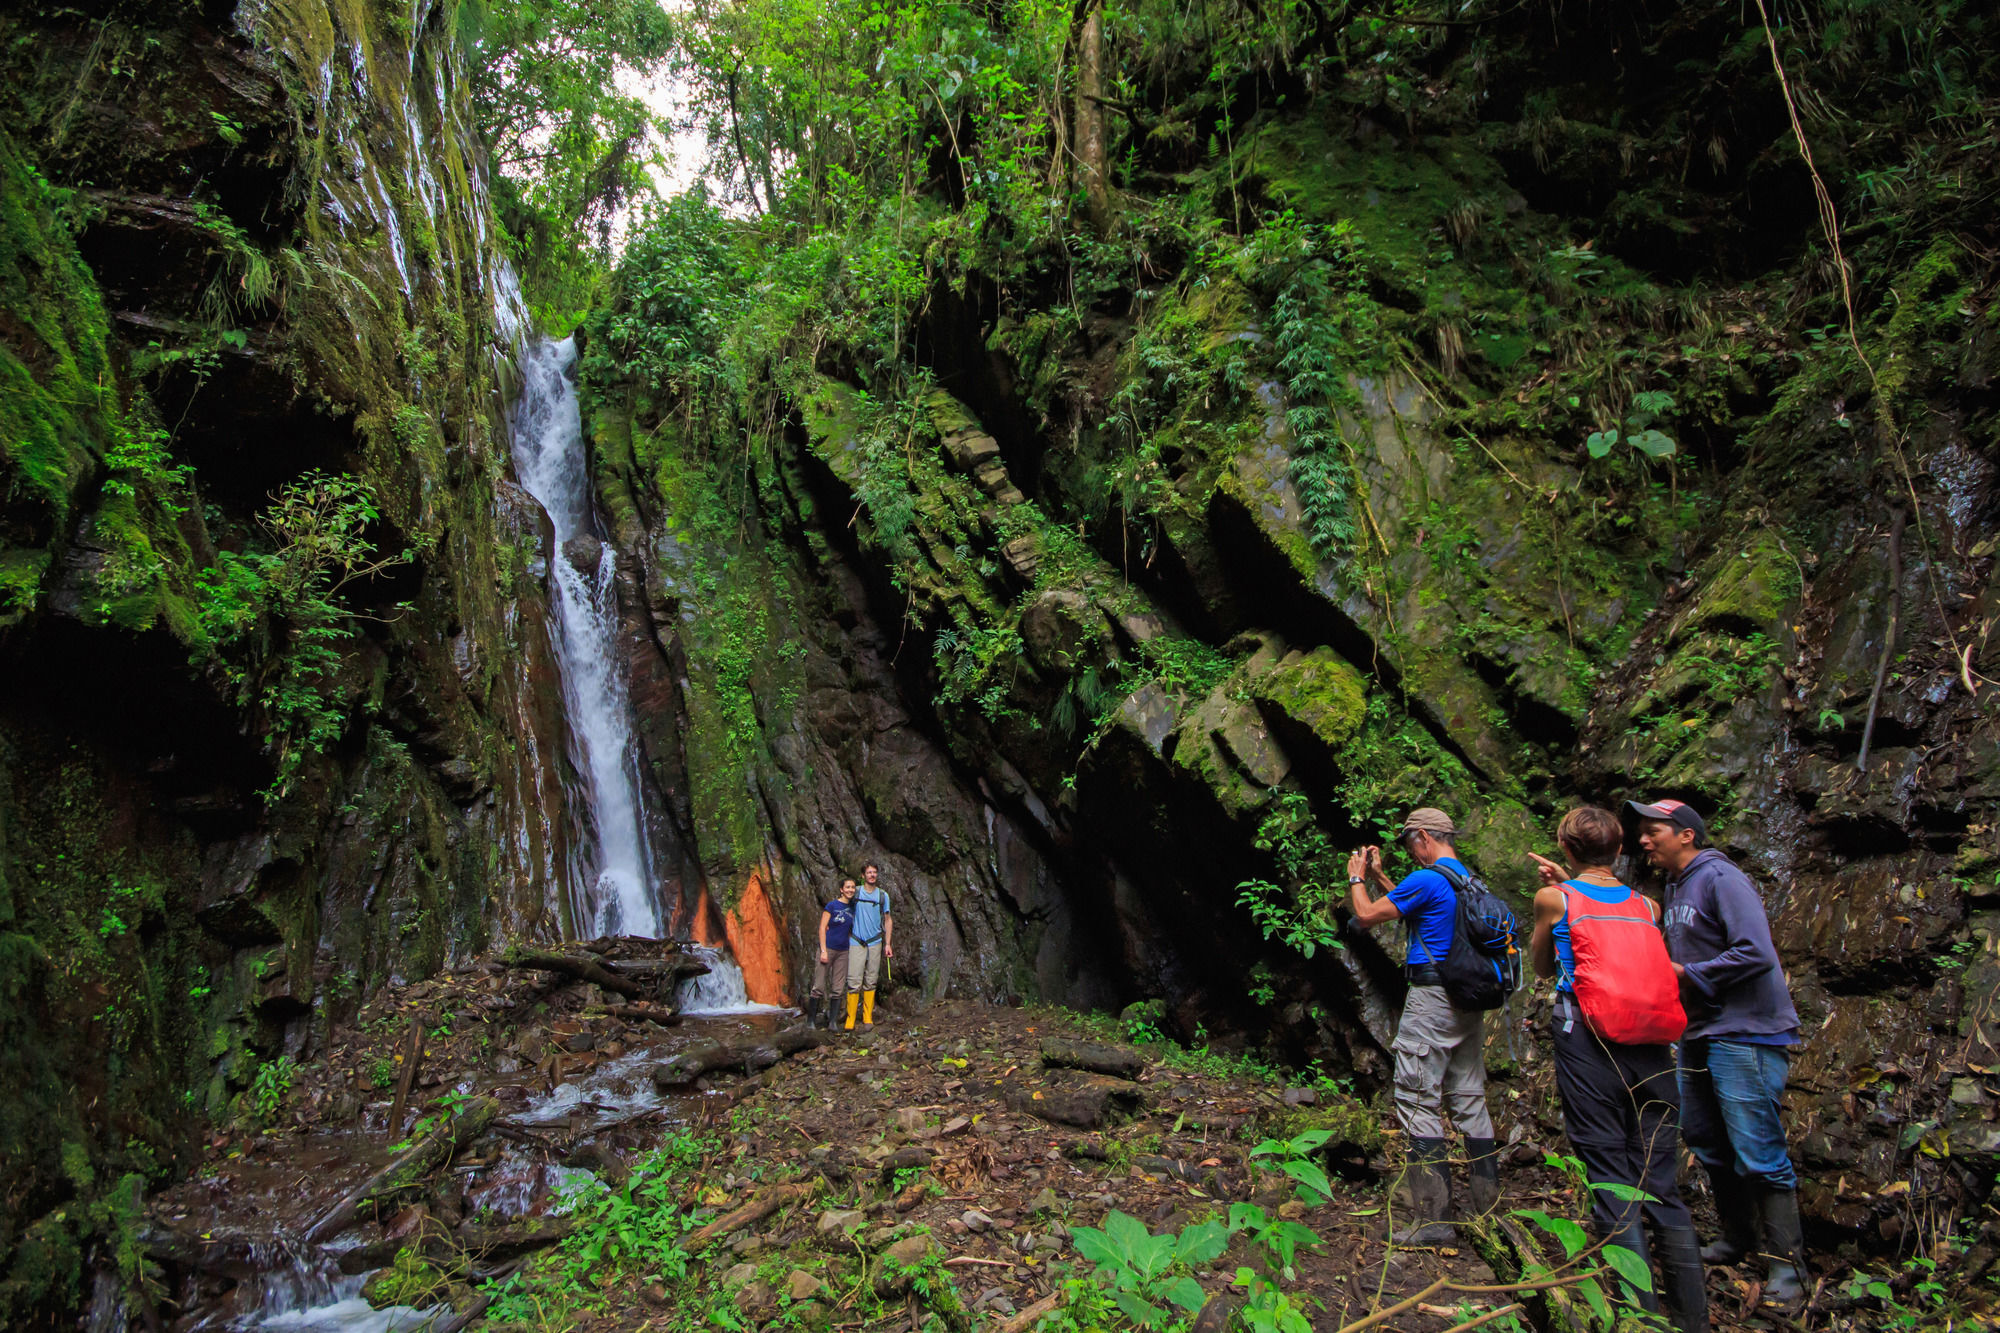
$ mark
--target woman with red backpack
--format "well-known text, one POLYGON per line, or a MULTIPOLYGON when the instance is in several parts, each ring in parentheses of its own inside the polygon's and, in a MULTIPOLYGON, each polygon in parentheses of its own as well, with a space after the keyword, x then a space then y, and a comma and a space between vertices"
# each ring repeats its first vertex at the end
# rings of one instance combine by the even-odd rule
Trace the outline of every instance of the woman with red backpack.
POLYGON ((1704 1333, 1709 1327, 1700 1244, 1677 1185, 1680 1109, 1673 1044, 1686 1026, 1677 977, 1668 958, 1656 903, 1620 882, 1612 872, 1624 835, 1616 814, 1587 806, 1565 814, 1556 833, 1568 869, 1530 853, 1544 882, 1535 899, 1536 919, 1529 953, 1537 976, 1557 979, 1551 1038, 1565 1130, 1592 1186, 1592 1221, 1600 1236, 1647 1259, 1645 1220, 1662 1276, 1658 1294, 1631 1289, 1639 1304, 1657 1313, 1662 1305, 1680 1333, 1704 1333))

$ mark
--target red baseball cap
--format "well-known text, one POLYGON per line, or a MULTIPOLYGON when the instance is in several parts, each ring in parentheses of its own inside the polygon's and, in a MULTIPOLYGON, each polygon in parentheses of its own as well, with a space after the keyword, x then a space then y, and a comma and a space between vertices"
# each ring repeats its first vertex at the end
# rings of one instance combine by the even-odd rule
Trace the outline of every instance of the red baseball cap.
POLYGON ((1664 798, 1648 804, 1637 801, 1628 801, 1625 808, 1639 819, 1660 820, 1693 830, 1697 836, 1697 845, 1706 845, 1709 841, 1709 834, 1703 819, 1692 807, 1678 800, 1664 798))

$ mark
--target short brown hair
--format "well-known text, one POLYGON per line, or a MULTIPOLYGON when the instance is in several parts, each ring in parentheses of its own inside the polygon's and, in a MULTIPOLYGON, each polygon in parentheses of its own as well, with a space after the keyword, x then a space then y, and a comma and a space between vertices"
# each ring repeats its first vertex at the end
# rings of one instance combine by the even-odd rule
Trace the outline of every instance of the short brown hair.
POLYGON ((1563 851, 1579 866, 1590 867, 1610 866, 1615 860, 1623 842, 1623 832, 1617 816, 1607 810, 1593 806, 1584 806, 1569 811, 1559 823, 1556 838, 1563 851))

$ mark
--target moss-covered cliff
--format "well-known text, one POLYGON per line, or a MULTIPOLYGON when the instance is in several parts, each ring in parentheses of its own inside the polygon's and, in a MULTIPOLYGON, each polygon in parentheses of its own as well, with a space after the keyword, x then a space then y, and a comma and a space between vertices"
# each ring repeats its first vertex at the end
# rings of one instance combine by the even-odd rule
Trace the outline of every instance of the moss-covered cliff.
POLYGON ((76 1307, 89 1263, 138 1283, 144 1266, 128 1241, 138 1194, 175 1170, 205 1123, 246 1112, 315 1050, 316 1033, 381 977, 426 973, 481 946, 494 930, 561 934, 545 905, 563 859, 562 732, 538 601, 541 515, 505 478, 507 370, 521 330, 499 250, 456 37, 437 6, 306 3, 25 5, 0 18, 0 378, 0 583, 0 1062, 0 1321, 14 1327, 76 1307))
POLYGON ((1966 184, 1992 161, 1976 86, 1996 58, 1984 29, 1904 6, 1810 5, 1771 36, 1737 9, 1505 8, 1407 24, 1340 5, 1255 14, 1221 7, 1108 6, 1101 33, 1029 4, 987 18, 932 9, 804 78, 776 0, 706 34, 741 101, 748 135, 797 154, 791 187, 770 191, 740 142, 718 170, 756 219, 736 222, 688 200, 635 245, 589 335, 603 489, 625 528, 691 743, 672 777, 704 864, 724 884, 775 873, 793 973, 806 963, 813 900, 878 839, 916 908, 904 928, 925 986, 1031 994, 1021 952, 1075 931, 1032 994, 1169 1000, 1184 1028, 1231 1029, 1332 1068, 1376 1074, 1398 983, 1381 944, 1340 934, 1341 856, 1413 803, 1443 804, 1467 823, 1469 857, 1503 888, 1531 883, 1523 857, 1571 802, 1670 794, 1695 802, 1765 889, 1811 1036, 1792 1082, 1819 1216, 1861 1232, 1901 1228, 1895 1179, 1962 1174, 1911 1145, 1980 1131, 1986 1093, 1948 1103, 1992 990, 1990 617, 1994 488, 1990 227, 1966 184), (1031 847, 1043 897, 992 877, 1013 846, 1031 847), (1836 231, 1818 214, 1791 107, 1835 202, 1836 231), (1099 41, 1114 83, 1071 82, 1079 44, 1099 41), (1870 707, 1891 601, 1900 624, 1879 707, 1870 707), (1900 585, 1889 580, 1889 530, 1901 530, 1900 585))

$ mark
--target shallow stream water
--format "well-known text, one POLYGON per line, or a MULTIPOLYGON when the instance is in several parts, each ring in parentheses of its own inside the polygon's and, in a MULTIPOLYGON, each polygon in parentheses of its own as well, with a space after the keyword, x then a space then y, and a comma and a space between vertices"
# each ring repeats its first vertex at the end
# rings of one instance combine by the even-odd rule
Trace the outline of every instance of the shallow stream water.
MULTIPOLYGON (((321 1246, 302 1239, 316 1218, 392 1156, 379 1105, 354 1125, 324 1128, 275 1142, 251 1157, 234 1160, 210 1182, 190 1182, 171 1193, 170 1226, 200 1249, 202 1272, 235 1281, 231 1290, 195 1300, 176 1327, 188 1330, 269 1330, 273 1333, 396 1333, 423 1328, 442 1312, 399 1307, 375 1311, 360 1296, 370 1272, 342 1273, 339 1261, 360 1242, 350 1233, 321 1246)), ((712 972, 682 984, 683 1023, 550 1089, 533 1070, 460 1080, 457 1092, 498 1097, 506 1124, 552 1139, 548 1149, 489 1135, 450 1167, 463 1188, 463 1212, 495 1222, 562 1211, 565 1194, 594 1179, 589 1172, 561 1164, 554 1149, 592 1142, 617 1152, 641 1152, 667 1127, 699 1120, 705 1093, 663 1095, 651 1080, 651 1068, 699 1038, 724 1039, 773 1030, 794 1011, 748 1002, 740 971, 724 954, 703 950, 712 972)))

